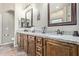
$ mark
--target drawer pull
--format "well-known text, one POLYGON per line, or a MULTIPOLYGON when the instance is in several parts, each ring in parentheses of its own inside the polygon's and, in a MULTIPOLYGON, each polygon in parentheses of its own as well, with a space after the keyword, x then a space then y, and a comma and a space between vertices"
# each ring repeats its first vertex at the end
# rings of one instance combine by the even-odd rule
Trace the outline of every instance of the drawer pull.
POLYGON ((38 52, 36 52, 36 55, 41 56, 43 55, 38 52))
POLYGON ((40 42, 38 41, 42 41, 38 39, 37 41, 40 42))
POLYGON ((37 48, 38 51, 42 50, 40 49, 42 48, 37 48))

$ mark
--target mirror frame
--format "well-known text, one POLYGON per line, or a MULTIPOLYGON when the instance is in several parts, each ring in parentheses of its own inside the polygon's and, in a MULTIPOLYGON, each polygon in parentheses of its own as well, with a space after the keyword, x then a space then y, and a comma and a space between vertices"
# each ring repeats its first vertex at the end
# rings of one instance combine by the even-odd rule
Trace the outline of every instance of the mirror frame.
MULTIPOLYGON (((33 27, 33 8, 29 9, 29 10, 25 12, 25 19, 27 23, 27 14, 30 10, 31 12, 31 26, 26 27, 28 28, 33 27)), ((27 25, 26 24, 26 26, 27 26, 27 25)))
POLYGON ((67 22, 55 23, 50 24, 50 2, 48 5, 48 27, 54 26, 58 26, 71 25, 76 25, 77 23, 77 4, 75 3, 71 3, 71 22, 67 22))

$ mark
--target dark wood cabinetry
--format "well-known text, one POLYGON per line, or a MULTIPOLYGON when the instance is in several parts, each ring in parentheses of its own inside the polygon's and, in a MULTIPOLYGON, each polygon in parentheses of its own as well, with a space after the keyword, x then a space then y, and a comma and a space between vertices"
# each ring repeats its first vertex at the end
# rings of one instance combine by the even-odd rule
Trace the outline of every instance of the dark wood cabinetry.
POLYGON ((36 49, 35 53, 36 51, 36 56, 42 56, 43 54, 43 38, 39 37, 36 37, 36 49))
POLYGON ((20 33, 17 33, 17 44, 19 48, 21 46, 20 37, 20 33))
POLYGON ((24 50, 27 54, 27 35, 24 35, 24 50))
POLYGON ((24 47, 24 36, 26 35, 19 33, 17 33, 17 43, 18 47, 23 49, 24 47))
POLYGON ((77 54, 77 46, 72 44, 65 43, 57 41, 51 40, 47 40, 46 45, 46 55, 49 56, 76 56, 77 54))
POLYGON ((78 57, 79 55, 79 44, 78 46, 78 57))
POLYGON ((20 34, 20 44, 21 42, 20 46, 23 50, 24 46, 24 34, 20 34))
POLYGON ((30 36, 29 34, 28 39, 28 50, 27 54, 31 56, 34 56, 35 54, 35 37, 34 36, 30 36))
POLYGON ((36 37, 36 56, 44 56, 45 54, 45 39, 41 37, 36 37))
POLYGON ((17 34, 17 42, 18 46, 24 50, 27 54, 27 55, 32 56, 36 56, 34 55, 39 56, 77 56, 78 55, 79 57, 79 46, 75 44, 64 42, 53 39, 46 38, 35 36, 29 35, 18 33, 17 34))

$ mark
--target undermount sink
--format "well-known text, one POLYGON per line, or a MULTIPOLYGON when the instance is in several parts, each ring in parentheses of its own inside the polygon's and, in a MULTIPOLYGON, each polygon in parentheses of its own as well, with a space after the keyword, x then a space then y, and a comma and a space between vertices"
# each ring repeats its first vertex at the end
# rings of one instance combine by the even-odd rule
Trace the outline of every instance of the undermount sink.
POLYGON ((24 32, 28 32, 28 30, 24 30, 24 32))
POLYGON ((55 32, 50 33, 46 32, 45 33, 39 32, 33 31, 35 32, 32 31, 24 30, 24 32, 37 33, 35 34, 42 36, 40 35, 48 36, 53 37, 51 36, 58 37, 67 37, 71 36, 72 38, 72 35, 67 35, 61 34, 63 35, 59 34, 58 34, 55 32))

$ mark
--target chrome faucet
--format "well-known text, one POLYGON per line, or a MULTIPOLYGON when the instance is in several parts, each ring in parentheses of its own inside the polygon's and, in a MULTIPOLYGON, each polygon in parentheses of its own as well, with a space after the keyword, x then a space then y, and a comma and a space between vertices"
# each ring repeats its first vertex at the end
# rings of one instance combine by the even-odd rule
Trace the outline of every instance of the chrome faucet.
POLYGON ((46 26, 42 27, 42 33, 46 33, 46 27, 44 27, 46 26))
POLYGON ((58 33, 56 34, 62 34, 60 35, 64 34, 64 31, 62 31, 59 29, 58 28, 56 32, 58 33))

